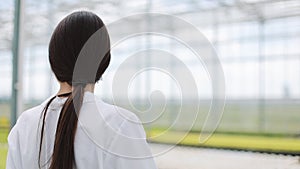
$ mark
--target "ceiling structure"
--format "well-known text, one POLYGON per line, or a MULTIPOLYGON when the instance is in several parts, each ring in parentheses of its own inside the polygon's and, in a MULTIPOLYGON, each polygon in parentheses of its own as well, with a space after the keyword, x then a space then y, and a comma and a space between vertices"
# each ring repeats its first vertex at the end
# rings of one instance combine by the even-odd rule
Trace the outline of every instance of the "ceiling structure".
MULTIPOLYGON (((81 1, 77 0, 25 0, 23 16, 24 24, 23 26, 24 38, 26 45, 40 45, 47 44, 50 35, 56 23, 66 14, 76 9, 87 9, 95 12, 103 17, 104 22, 108 23, 127 15, 145 12, 152 12, 165 13, 181 17, 185 19, 190 20, 198 25, 209 25, 217 23, 221 24, 250 21, 261 21, 280 18, 296 16, 300 16, 300 0, 213 0, 200 0, 202 1, 192 0, 175 1, 169 0, 130 0, 126 1, 116 0, 85 0, 81 1)), ((9 1, 0 5, 0 33, 0 51, 7 51, 11 49, 13 34, 13 22, 14 6, 13 1, 9 1)))

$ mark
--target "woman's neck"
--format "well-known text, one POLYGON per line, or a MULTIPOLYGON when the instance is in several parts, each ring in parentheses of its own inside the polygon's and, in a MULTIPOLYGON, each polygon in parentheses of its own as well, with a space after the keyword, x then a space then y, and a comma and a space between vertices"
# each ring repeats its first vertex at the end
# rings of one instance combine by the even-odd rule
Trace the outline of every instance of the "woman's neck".
MULTIPOLYGON (((64 82, 59 82, 60 84, 60 88, 57 94, 58 95, 59 95, 72 92, 72 85, 71 87, 68 83, 64 82)), ((94 84, 87 84, 84 90, 87 91, 92 92, 93 94, 94 90, 94 84)))

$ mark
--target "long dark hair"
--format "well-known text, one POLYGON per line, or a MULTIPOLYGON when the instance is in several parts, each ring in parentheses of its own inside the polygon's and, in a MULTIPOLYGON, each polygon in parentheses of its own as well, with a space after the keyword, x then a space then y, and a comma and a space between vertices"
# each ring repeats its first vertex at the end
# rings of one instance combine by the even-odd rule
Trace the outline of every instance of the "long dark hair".
MULTIPOLYGON (((89 58, 92 59, 99 59, 93 62, 99 62, 99 63, 93 78, 86 76, 81 76, 79 82, 74 81, 73 74, 75 65, 82 48, 92 35, 101 28, 105 27, 102 21, 98 16, 91 12, 83 11, 79 11, 71 14, 64 18, 58 25, 52 35, 49 46, 49 57, 51 68, 59 82, 67 82, 73 89, 71 94, 64 96, 68 97, 61 110, 57 125, 53 153, 48 162, 50 162, 50 169, 71 169, 75 166, 74 143, 78 120, 78 114, 83 102, 84 88, 89 83, 94 83, 98 81, 108 66, 110 61, 110 51, 105 52, 104 56, 96 58, 89 58)), ((56 96, 55 96, 49 100, 44 109, 41 117, 42 123, 39 153, 39 166, 41 169, 41 153, 43 142, 44 129, 47 112, 49 106, 56 96)), ((109 40, 105 42, 109 46, 109 40)), ((89 57, 88 55, 83 57, 89 57)), ((100 50, 101 46, 99 46, 100 50)))

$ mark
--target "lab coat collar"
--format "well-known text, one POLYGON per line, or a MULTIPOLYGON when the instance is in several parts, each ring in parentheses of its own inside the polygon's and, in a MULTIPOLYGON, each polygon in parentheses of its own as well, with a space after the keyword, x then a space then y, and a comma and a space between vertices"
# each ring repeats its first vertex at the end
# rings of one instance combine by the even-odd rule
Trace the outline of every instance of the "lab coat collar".
MULTIPOLYGON (((61 108, 67 99, 66 97, 62 98, 58 97, 56 97, 51 103, 49 106, 49 109, 57 109, 61 108)), ((87 91, 84 92, 83 103, 91 102, 95 102, 96 100, 98 101, 102 101, 102 100, 95 96, 94 93, 87 91)), ((47 99, 40 105, 45 106, 46 106, 46 105, 51 98, 55 96, 53 95, 47 99)))

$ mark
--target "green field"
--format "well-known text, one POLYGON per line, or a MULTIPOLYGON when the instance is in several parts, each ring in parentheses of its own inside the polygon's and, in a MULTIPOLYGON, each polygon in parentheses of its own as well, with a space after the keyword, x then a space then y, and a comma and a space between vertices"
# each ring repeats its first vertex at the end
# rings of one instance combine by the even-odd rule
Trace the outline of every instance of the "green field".
POLYGON ((7 143, 8 129, 1 129, 0 127, 0 169, 5 169, 6 158, 7 154, 7 143))
POLYGON ((199 142, 199 133, 188 133, 187 135, 183 132, 173 131, 169 131, 165 132, 160 129, 155 129, 147 132, 148 137, 150 141, 155 142, 163 143, 184 145, 200 147, 206 147, 219 148, 232 149, 245 150, 258 151, 278 153, 283 153, 300 154, 300 137, 288 137, 280 135, 273 135, 269 136, 263 135, 254 135, 232 134, 214 133, 206 142, 202 143, 199 142))
POLYGON ((1 147, 0 148, 0 169, 5 169, 6 162, 7 148, 1 147))

